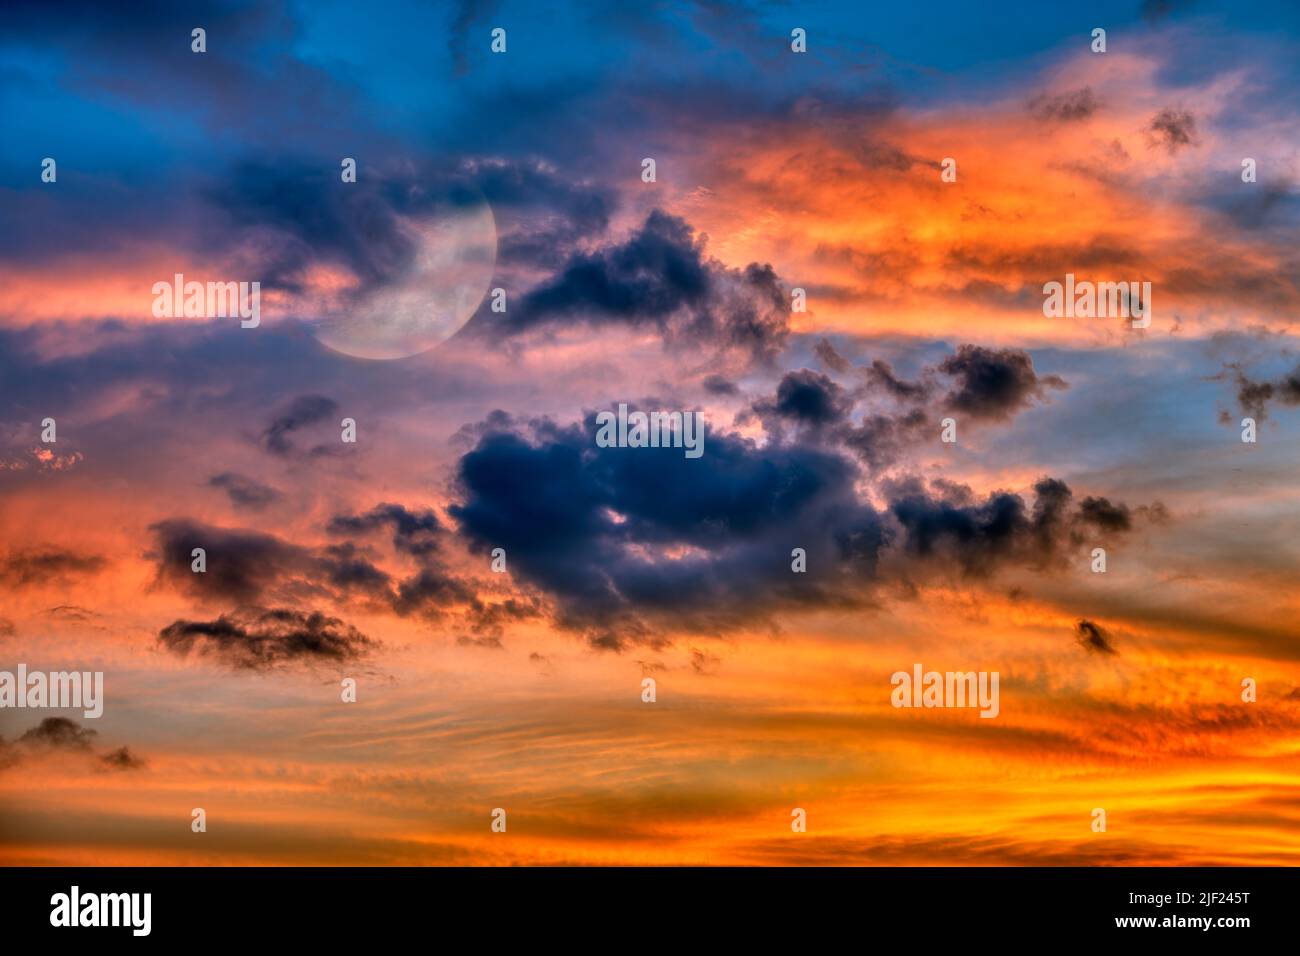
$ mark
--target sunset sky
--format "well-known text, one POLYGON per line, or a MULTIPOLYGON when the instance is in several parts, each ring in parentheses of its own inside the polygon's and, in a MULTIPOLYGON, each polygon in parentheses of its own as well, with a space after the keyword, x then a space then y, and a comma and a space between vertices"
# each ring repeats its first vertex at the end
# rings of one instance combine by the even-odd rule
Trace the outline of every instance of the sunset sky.
POLYGON ((983 865, 1300 864, 1300 146, 1300 12, 1292 2, 1129 0, 1091 3, 347 3, 6 5, 0 41, 0 669, 103 671, 105 711, 0 709, 0 864, 9 865, 983 865), (703 413, 705 450, 597 447, 595 417, 618 406, 703 413), (927 669, 1000 673, 1000 711, 893 708, 891 674, 927 669), (1152 320, 1044 317, 1043 285, 1066 278, 1152 283, 1152 320), (186 279, 261 282, 261 319, 156 317, 153 284, 186 279), (466 324, 447 342, 403 358, 362 357, 418 338, 436 303, 457 302, 466 324), (207 573, 191 572, 191 548, 206 548, 207 573))

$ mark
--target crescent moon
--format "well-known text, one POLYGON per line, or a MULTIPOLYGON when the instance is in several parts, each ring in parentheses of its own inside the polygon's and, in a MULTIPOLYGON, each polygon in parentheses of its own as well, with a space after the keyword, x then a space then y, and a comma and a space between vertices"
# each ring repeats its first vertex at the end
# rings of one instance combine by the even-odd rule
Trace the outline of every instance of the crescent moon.
POLYGON ((430 219, 408 222, 405 228, 417 250, 405 274, 354 299, 345 310, 322 318, 315 324, 315 334, 323 344, 339 352, 360 358, 389 360, 411 356, 435 348, 457 333, 475 313, 488 291, 495 268, 498 242, 495 218, 489 204, 480 198, 476 203, 443 207, 430 219))

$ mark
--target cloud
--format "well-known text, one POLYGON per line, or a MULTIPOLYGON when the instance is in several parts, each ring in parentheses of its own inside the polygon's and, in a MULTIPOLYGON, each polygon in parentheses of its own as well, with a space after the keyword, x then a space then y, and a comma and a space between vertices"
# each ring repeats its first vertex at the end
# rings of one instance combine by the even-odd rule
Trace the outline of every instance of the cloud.
POLYGON ((1045 477, 1035 483, 1032 507, 1018 494, 1001 491, 989 493, 983 501, 975 501, 969 487, 948 482, 931 482, 928 487, 918 479, 913 477, 883 483, 892 515, 905 531, 899 543, 908 555, 930 562, 953 562, 965 575, 988 576, 1007 563, 1046 570, 1060 563, 1066 550, 1086 541, 1083 526, 1096 521, 1096 506, 1089 512, 1072 507, 1073 492, 1063 480, 1045 477))
POLYGON ((1297 213, 1300 209, 1300 190, 1290 175, 1283 173, 1252 185, 1250 189, 1241 189, 1239 183, 1208 182, 1205 192, 1206 204, 1225 213, 1238 228, 1255 232, 1265 229, 1276 230, 1284 235, 1297 218, 1297 213))
POLYGON ((177 620, 160 631, 158 641, 165 649, 185 658, 193 652, 216 660, 235 669, 263 670, 296 663, 344 663, 363 657, 379 645, 343 620, 315 612, 304 612, 283 608, 244 608, 208 621, 177 620))
POLYGON ((474 597, 473 590, 457 578, 436 567, 426 567, 399 584, 396 598, 393 605, 398 614, 405 615, 420 613, 430 617, 438 617, 440 609, 450 605, 471 602, 474 597))
POLYGON ((1083 120, 1092 116, 1099 108, 1098 98, 1090 87, 1084 87, 1076 90, 1054 94, 1041 94, 1032 99, 1028 105, 1030 111, 1037 119, 1070 122, 1083 120))
POLYGON ((869 388, 877 389, 899 401, 917 402, 925 399, 931 394, 932 386, 925 382, 909 382, 896 376, 891 365, 884 360, 877 359, 861 371, 869 388))
POLYGON ((624 242, 574 255, 557 274, 529 291, 518 307, 501 316, 480 316, 477 322, 490 322, 495 332, 516 335, 532 329, 579 323, 659 331, 670 347, 737 350, 761 361, 773 358, 788 338, 789 302, 771 266, 751 264, 743 270, 731 269, 705 256, 703 242, 684 219, 656 210, 649 214, 640 229, 624 242))
POLYGON ((140 769, 147 765, 147 761, 130 750, 127 745, 99 756, 100 762, 110 769, 117 770, 127 770, 140 769))
POLYGON ((721 658, 717 655, 699 648, 690 648, 690 663, 693 671, 698 674, 707 676, 716 673, 721 663, 721 658))
POLYGON ((102 617, 99 613, 89 609, 75 605, 59 605, 48 609, 43 613, 59 621, 71 623, 81 627, 90 627, 95 626, 95 622, 102 617))
POLYGON ((1100 626, 1087 619, 1080 619, 1075 626, 1076 639, 1080 645, 1090 652, 1106 655, 1114 655, 1118 653, 1109 636, 1100 626))
POLYGON ((239 474, 231 472, 224 472, 208 478, 209 486, 224 490, 232 503, 236 506, 258 511, 262 510, 275 501, 281 498, 282 494, 276 489, 239 474))
MULTIPOLYGON (((946 571, 985 577, 1008 565, 1053 571, 1099 520, 1115 524, 1124 507, 1090 497, 1087 510, 1074 506, 1068 485, 1047 477, 1035 484, 1033 504, 1010 492, 993 492, 980 502, 966 486, 908 478, 880 484, 885 509, 879 511, 859 495, 859 469, 825 432, 803 433, 793 442, 771 441, 764 445, 718 429, 709 430, 704 458, 691 462, 676 450, 602 448, 593 444, 595 412, 579 424, 564 426, 542 419, 522 423, 498 414, 478 432, 478 442, 459 462, 456 501, 447 509, 474 550, 506 549, 514 579, 550 599, 557 625, 582 633, 594 646, 619 650, 633 643, 665 643, 674 632, 718 633, 802 606, 859 607, 877 602, 876 585, 946 571), (804 547, 809 557, 806 573, 791 573, 791 548, 804 547)), ((814 400, 814 420, 824 420, 824 405, 814 400)))
POLYGON ((335 401, 325 396, 317 395, 303 395, 294 399, 286 411, 274 418, 261 435, 262 443, 266 450, 277 455, 287 455, 295 450, 289 436, 294 432, 326 420, 337 414, 339 407, 335 401))
POLYGON ((493 650, 504 650, 504 645, 499 635, 458 635, 457 644, 461 646, 493 650))
POLYGON ((9 768, 28 758, 41 754, 66 753, 93 757, 97 765, 117 770, 131 770, 145 767, 146 761, 125 746, 112 751, 95 753, 94 745, 99 736, 98 731, 84 727, 75 721, 64 717, 48 717, 21 735, 11 745, 0 738, 0 770, 9 768))
POLYGON ((96 555, 81 554, 63 549, 47 547, 8 552, 0 561, 0 584, 12 588, 44 585, 98 572, 106 565, 105 559, 96 555))
POLYGON ((542 609, 538 601, 529 596, 508 598, 494 603, 486 603, 477 598, 471 600, 468 618, 471 629, 479 639, 493 638, 499 645, 499 640, 507 624, 538 618, 542 616, 542 609))
MULTIPOLYGON (((430 619, 439 618, 445 609, 454 605, 467 605, 470 613, 478 615, 476 630, 482 633, 484 608, 478 601, 473 588, 445 568, 438 559, 446 532, 434 512, 428 509, 416 511, 395 503, 381 503, 362 515, 344 514, 334 516, 326 528, 331 534, 361 536, 383 528, 391 530, 394 551, 416 558, 421 566, 413 575, 399 582, 389 597, 390 607, 401 616, 418 614, 430 619)), ((499 629, 492 633, 499 638, 499 629)))
MULTIPOLYGON (((889 363, 879 358, 858 369, 862 383, 850 393, 824 373, 804 369, 786 374, 779 382, 774 396, 757 400, 736 419, 741 425, 757 417, 773 441, 784 441, 787 423, 803 429, 803 440, 814 439, 849 450, 874 476, 894 466, 934 427, 925 406, 943 387, 942 378, 953 380, 937 403, 938 408, 984 422, 1003 422, 1045 397, 1047 389, 1065 389, 1069 386, 1059 375, 1038 376, 1029 353, 1016 349, 994 349, 964 344, 937 365, 924 368, 915 382, 898 377, 889 363), (868 400, 881 396, 904 407, 899 411, 881 411, 868 400)), ((848 365, 824 339, 814 351, 842 370, 848 365)))
POLYGON ((808 447, 759 449, 750 441, 723 432, 709 431, 702 468, 675 449, 645 449, 649 454, 593 446, 594 411, 583 424, 562 427, 550 422, 517 423, 500 419, 459 462, 458 501, 448 509, 473 549, 504 547, 514 576, 554 600, 558 624, 583 632, 595 646, 619 648, 631 641, 654 643, 663 639, 655 630, 675 617, 675 627, 712 631, 730 626, 767 600, 812 601, 831 581, 829 569, 824 581, 797 582, 789 572, 789 548, 798 541, 844 555, 839 574, 850 573, 849 564, 871 560, 869 541, 879 534, 875 513, 853 500, 851 462, 836 454, 808 447))
POLYGON ((1196 122, 1194 116, 1189 112, 1165 107, 1152 117, 1148 129, 1154 145, 1163 145, 1171 155, 1183 147, 1196 145, 1196 122))
POLYGON ((1036 374, 1032 359, 1026 351, 1015 349, 991 349, 973 345, 961 345, 954 355, 944 360, 938 367, 939 371, 958 380, 944 400, 945 406, 952 411, 967 414, 977 419, 1004 420, 1043 397, 1047 388, 1064 389, 1069 386, 1057 375, 1040 377, 1036 374))
POLYGON ((774 399, 763 399, 753 404, 752 411, 760 418, 776 425, 784 421, 814 429, 846 422, 854 402, 843 388, 824 374, 806 369, 784 374, 780 381, 774 399))
POLYGON ((875 475, 896 465, 932 425, 929 417, 922 409, 914 409, 898 415, 871 413, 864 415, 857 424, 843 432, 843 444, 875 475))
POLYGON ((75 721, 60 717, 44 718, 38 726, 27 731, 18 739, 18 743, 57 749, 78 750, 89 750, 98 731, 82 727, 75 721))
POLYGON ((912 155, 895 144, 869 140, 859 147, 856 153, 857 160, 867 169, 878 172, 907 173, 917 164, 933 167, 938 165, 935 162, 912 155))
POLYGON ((0 471, 22 472, 30 470, 38 472, 58 472, 67 471, 84 462, 84 453, 77 451, 64 455, 57 454, 48 447, 41 446, 19 452, 16 457, 6 460, 0 458, 0 471))
POLYGON ((611 214, 618 203, 617 194, 606 187, 586 181, 571 181, 538 159, 494 157, 470 159, 459 167, 497 213, 499 236, 498 254, 504 265, 557 269, 578 242, 598 236, 608 228, 611 214))
POLYGON ((1225 374, 1230 371, 1234 376, 1237 389, 1237 400, 1242 411, 1261 422, 1267 418, 1269 404, 1275 401, 1288 406, 1300 405, 1300 365, 1277 380, 1262 380, 1252 379, 1239 364, 1231 363, 1225 366, 1225 374))
POLYGON ((214 527, 186 518, 174 518, 155 523, 149 529, 156 536, 157 548, 151 555, 156 559, 158 580, 186 592, 206 597, 243 602, 254 600, 266 592, 295 579, 306 585, 316 567, 309 550, 286 542, 272 535, 254 531, 214 527), (206 572, 194 572, 192 551, 200 547, 205 551, 206 572))
POLYGON ((398 550, 416 556, 428 555, 438 550, 438 540, 443 530, 435 514, 431 510, 415 513, 398 504, 381 503, 363 515, 338 515, 331 519, 328 529, 331 533, 356 535, 363 534, 381 527, 390 527, 393 533, 393 545, 398 550))
POLYGON ((734 396, 740 394, 740 389, 736 383, 718 374, 711 374, 701 381, 702 386, 708 394, 718 396, 734 396))
POLYGON ((1129 530, 1133 524, 1130 511, 1126 506, 1113 504, 1107 498, 1089 496, 1080 501, 1080 521, 1094 525, 1100 530, 1108 532, 1120 532, 1129 530))
POLYGON ((848 373, 852 367, 850 362, 839 354, 832 343, 827 338, 823 338, 814 345, 814 354, 824 365, 832 371, 842 374, 848 373))
POLYGON ((555 270, 583 243, 605 232, 618 201, 615 191, 588 179, 571 179, 540 158, 497 155, 428 158, 410 157, 387 163, 370 159, 355 183, 338 189, 338 169, 313 158, 292 159, 280 156, 240 161, 202 194, 206 215, 222 217, 218 253, 239 257, 255 247, 263 288, 285 290, 295 297, 292 309, 311 321, 322 306, 338 312, 420 271, 424 225, 474 209, 491 209, 499 268, 512 282, 528 283, 538 269, 555 270), (325 274, 332 278, 325 286, 317 282, 325 274))
POLYGON ((327 528, 334 536, 364 535, 384 526, 392 529, 394 552, 416 558, 420 568, 400 581, 350 540, 321 546, 301 545, 259 531, 215 527, 186 518, 168 519, 150 526, 157 542, 150 556, 156 560, 157 582, 208 600, 245 604, 272 601, 293 604, 324 599, 341 606, 359 598, 367 611, 436 618, 451 604, 472 604, 475 591, 437 561, 439 524, 432 512, 415 512, 395 504, 383 504, 362 515, 335 515, 327 528), (193 572, 191 552, 198 546, 206 550, 206 572, 193 572))

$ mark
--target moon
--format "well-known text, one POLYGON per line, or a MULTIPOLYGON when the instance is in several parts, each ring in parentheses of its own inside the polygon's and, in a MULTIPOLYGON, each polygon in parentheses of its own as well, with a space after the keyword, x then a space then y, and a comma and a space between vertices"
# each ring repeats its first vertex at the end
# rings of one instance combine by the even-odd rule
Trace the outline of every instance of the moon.
POLYGON ((475 201, 442 205, 428 218, 406 221, 402 228, 416 251, 407 268, 397 277, 351 300, 347 307, 321 317, 313 329, 319 341, 338 352, 361 358, 389 360, 411 356, 439 346, 462 328, 478 308, 488 290, 495 269, 497 250, 497 229, 494 215, 488 203, 479 196, 475 201))

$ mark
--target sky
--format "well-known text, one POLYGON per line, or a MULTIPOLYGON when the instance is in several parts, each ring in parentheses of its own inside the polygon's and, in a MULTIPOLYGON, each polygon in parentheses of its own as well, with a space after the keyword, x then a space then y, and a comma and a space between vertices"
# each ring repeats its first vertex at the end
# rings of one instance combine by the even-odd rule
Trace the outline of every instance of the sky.
POLYGON ((1300 635, 1297 631, 1300 239, 1300 13, 1292 3, 1136 0, 1087 4, 976 3, 312 4, 8 4, 0 49, 0 670, 103 672, 104 714, 0 707, 0 863, 7 865, 1295 865, 1300 859, 1300 635), (700 415, 704 452, 600 445, 598 420, 619 407, 700 415), (1150 282, 1150 321, 1044 313, 1045 283, 1150 282), (895 673, 998 673, 997 716, 966 707, 895 707, 895 673), (260 283, 260 319, 158 310, 155 284, 186 280, 260 283))

